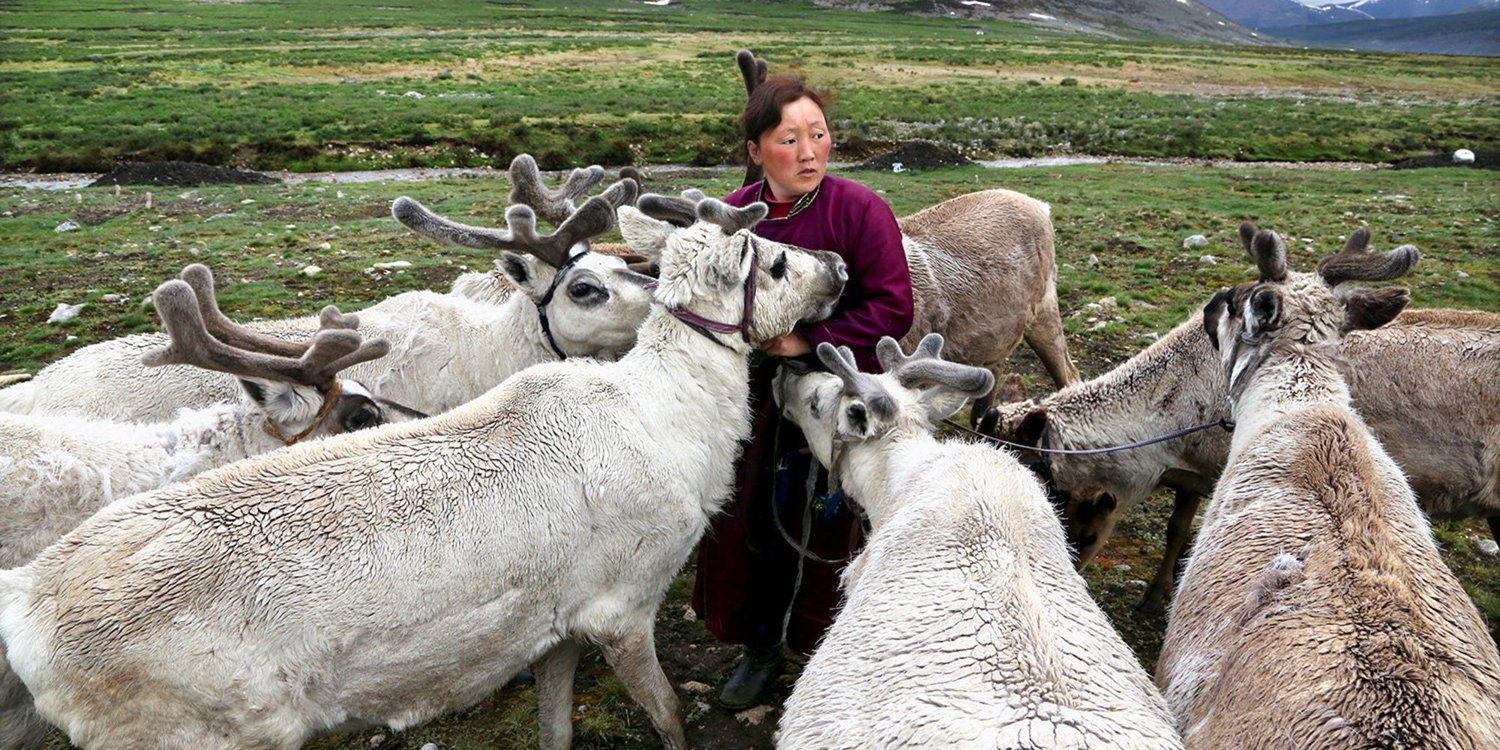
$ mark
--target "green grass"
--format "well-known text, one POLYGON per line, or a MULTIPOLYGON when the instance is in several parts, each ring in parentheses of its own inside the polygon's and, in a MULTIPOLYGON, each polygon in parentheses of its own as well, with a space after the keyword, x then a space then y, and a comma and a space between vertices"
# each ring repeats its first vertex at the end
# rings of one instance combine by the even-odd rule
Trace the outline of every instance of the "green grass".
MULTIPOLYGON (((1086 376, 1097 375, 1146 345, 1142 336, 1172 328, 1220 287, 1251 277, 1234 229, 1248 218, 1287 236, 1294 265, 1307 270, 1356 226, 1371 226, 1377 250, 1411 241, 1422 249, 1425 259, 1409 279, 1416 307, 1456 306, 1500 311, 1500 178, 1495 173, 1464 169, 1396 170, 1305 169, 1118 164, 1008 170, 955 168, 922 173, 849 172, 884 195, 900 215, 972 190, 993 187, 1015 188, 1051 203, 1058 234, 1059 284, 1070 347, 1086 376), (1118 321, 1085 308, 1107 295, 1119 302, 1118 321), (1208 247, 1184 250, 1181 239, 1198 232, 1210 238, 1208 247)), ((464 268, 488 268, 491 258, 483 253, 437 246, 402 229, 386 214, 392 198, 406 193, 461 221, 493 225, 502 214, 509 185, 500 179, 454 179, 432 182, 148 189, 47 191, 0 189, 0 261, 8 270, 0 285, 0 369, 34 369, 84 344, 156 326, 138 301, 190 261, 210 263, 220 280, 222 306, 234 317, 309 315, 328 302, 353 310, 405 289, 446 287, 464 268), (43 322, 57 302, 89 302, 80 317, 60 327, 43 322), (375 262, 402 259, 415 264, 403 273, 366 273, 375 262), (59 234, 53 228, 70 219, 86 226, 59 234), (325 270, 312 278, 300 273, 310 263, 325 270), (126 302, 104 302, 105 294, 127 294, 126 302)), ((1131 609, 1159 556, 1165 508, 1159 499, 1123 520, 1124 529, 1086 573, 1093 591, 1146 665, 1153 663, 1164 621, 1131 609)), ((535 702, 529 688, 501 691, 477 706, 389 737, 383 747, 414 748, 433 741, 443 748, 527 747, 536 744, 535 702)), ((643 712, 629 700, 595 655, 580 670, 577 748, 648 748, 658 745, 643 712)), ((1480 525, 1449 523, 1437 527, 1451 565, 1491 623, 1500 622, 1500 561, 1476 553, 1470 540, 1480 525)), ((658 639, 664 652, 716 648, 700 624, 681 621, 687 579, 680 579, 662 613, 658 639)), ((769 747, 756 734, 722 711, 683 696, 691 737, 729 739, 737 746, 769 747)), ((739 183, 734 171, 704 171, 694 176, 671 179, 648 172, 650 189, 667 192, 694 186, 721 195, 739 183)), ((312 750, 368 748, 376 729, 319 739, 312 750)), ((721 681, 725 667, 668 668, 673 683, 721 681)), ((1017 356, 1034 390, 1046 390, 1022 353, 1017 356)))
POLYGON ((318 170, 399 166, 502 166, 523 150, 553 168, 581 162, 718 164, 734 156, 733 118, 743 97, 730 52, 747 45, 769 59, 775 71, 797 71, 836 92, 835 127, 846 147, 865 151, 909 137, 932 138, 982 157, 1063 152, 1272 160, 1390 160, 1458 147, 1494 148, 1500 140, 1492 60, 1198 45, 1158 40, 1099 40, 992 21, 976 36, 971 20, 825 10, 799 2, 757 3, 705 0, 661 9, 621 0, 583 0, 561 9, 545 2, 455 2, 374 7, 364 3, 204 3, 185 0, 95 1, 88 4, 19 1, 0 18, 6 53, 0 64, 0 169, 106 170, 119 160, 184 159, 262 169, 318 170))

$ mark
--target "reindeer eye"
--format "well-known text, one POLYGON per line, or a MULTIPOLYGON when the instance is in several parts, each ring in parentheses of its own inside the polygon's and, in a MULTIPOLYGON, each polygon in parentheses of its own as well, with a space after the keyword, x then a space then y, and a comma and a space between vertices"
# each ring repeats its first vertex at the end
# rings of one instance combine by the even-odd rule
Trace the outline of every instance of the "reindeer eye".
POLYGON ((781 279, 786 275, 787 265, 786 253, 782 252, 777 258, 771 267, 770 272, 773 279, 781 279))
POLYGON ((821 417, 821 400, 818 393, 814 392, 810 400, 809 405, 810 410, 813 416, 817 417, 821 417))
POLYGON ((353 412, 345 421, 346 431, 354 431, 380 425, 383 421, 380 411, 372 405, 365 405, 353 412))
POLYGON ((586 281, 578 281, 571 284, 568 289, 569 296, 576 301, 583 301, 598 296, 604 296, 603 290, 593 284, 586 281))

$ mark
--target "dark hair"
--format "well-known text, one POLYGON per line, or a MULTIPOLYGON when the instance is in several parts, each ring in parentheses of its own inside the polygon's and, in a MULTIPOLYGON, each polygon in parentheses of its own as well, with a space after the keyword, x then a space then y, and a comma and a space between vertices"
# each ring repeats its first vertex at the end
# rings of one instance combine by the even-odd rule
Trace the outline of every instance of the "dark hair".
POLYGON ((750 94, 739 120, 739 128, 743 141, 753 141, 758 144, 761 136, 781 122, 783 106, 805 97, 813 101, 826 115, 827 107, 824 95, 792 76, 782 75, 768 78, 750 94))

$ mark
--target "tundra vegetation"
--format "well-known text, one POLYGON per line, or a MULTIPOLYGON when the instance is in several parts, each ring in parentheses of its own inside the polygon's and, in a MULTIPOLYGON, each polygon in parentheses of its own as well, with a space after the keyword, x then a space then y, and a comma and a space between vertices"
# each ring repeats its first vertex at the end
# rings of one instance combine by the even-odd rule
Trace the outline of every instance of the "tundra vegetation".
MULTIPOLYGON (((788 3, 745 4, 705 0, 667 9, 614 0, 582 0, 563 10, 533 2, 367 5, 337 2, 312 6, 144 1, 92 3, 88 14, 55 2, 31 2, 0 15, 7 53, 0 67, 0 169, 107 169, 117 157, 198 159, 236 167, 312 169, 471 165, 503 169, 515 153, 533 152, 547 170, 597 163, 646 165, 648 191, 671 194, 690 187, 721 196, 740 184, 740 170, 668 170, 651 164, 727 162, 743 90, 730 64, 732 50, 745 47, 836 90, 837 161, 856 161, 902 138, 935 138, 978 158, 1067 153, 1380 163, 1461 146, 1493 149, 1500 135, 1493 60, 1190 45, 1166 40, 1105 41, 987 22, 981 37, 965 21, 829 11, 788 3), (782 36, 793 22, 810 44, 782 36)), ((1376 228, 1376 250, 1415 243, 1425 257, 1411 277, 1412 306, 1500 310, 1500 176, 1482 170, 1303 169, 1282 164, 1235 166, 1110 164, 998 170, 978 168, 851 174, 884 194, 899 216, 984 187, 1014 189, 1050 203, 1057 235, 1058 291, 1070 351, 1085 378, 1103 373, 1189 317, 1216 290, 1245 280, 1248 264, 1234 230, 1246 218, 1282 230, 1299 269, 1332 251, 1358 225, 1376 228), (1209 245, 1185 250, 1183 238, 1205 234, 1209 245)), ((391 199, 407 194, 443 216, 481 226, 502 226, 511 185, 499 176, 438 181, 42 191, 0 186, 0 369, 35 370, 87 344, 157 329, 154 312, 139 303, 187 262, 207 262, 218 272, 220 303, 239 320, 309 316, 328 303, 352 313, 402 291, 446 290, 463 271, 490 270, 494 252, 435 245, 390 219, 391 199), (78 317, 59 325, 44 322, 58 303, 88 303, 78 317)), ((1154 666, 1165 620, 1132 610, 1160 554, 1170 498, 1160 494, 1125 516, 1111 541, 1082 574, 1146 669, 1154 666)), ((535 747, 535 696, 525 688, 501 691, 476 707, 385 738, 380 747, 535 747)), ((659 747, 649 721, 596 654, 586 654, 579 678, 575 748, 659 747)), ((717 682, 731 667, 732 655, 681 614, 687 591, 680 578, 669 592, 657 627, 664 671, 675 684, 717 682)), ((1500 561, 1477 551, 1483 521, 1433 524, 1445 560, 1494 630, 1500 619, 1500 561)), ((775 713, 757 725, 737 719, 681 688, 689 743, 767 747, 775 713)), ((1032 397, 1055 387, 1025 346, 1010 358, 1032 397)), ((368 748, 377 731, 314 740, 316 750, 368 748)))

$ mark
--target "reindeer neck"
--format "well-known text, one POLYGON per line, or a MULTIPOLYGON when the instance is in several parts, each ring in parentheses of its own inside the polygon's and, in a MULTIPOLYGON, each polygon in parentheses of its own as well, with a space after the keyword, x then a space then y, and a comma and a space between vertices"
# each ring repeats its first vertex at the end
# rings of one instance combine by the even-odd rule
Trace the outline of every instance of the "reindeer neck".
POLYGON ((1337 365, 1337 343, 1312 345, 1297 343, 1282 346, 1269 353, 1255 371, 1241 376, 1247 380, 1234 400, 1233 415, 1236 426, 1233 441, 1236 450, 1245 441, 1251 440, 1265 426, 1287 415, 1312 406, 1329 405, 1349 406, 1351 398, 1348 387, 1337 365))
POLYGON ((174 422, 160 425, 156 432, 156 439, 167 454, 171 474, 183 478, 281 447, 281 443, 264 431, 265 414, 251 404, 242 401, 237 403, 216 405, 182 412, 174 422))
POLYGON ((1106 433, 1100 437, 1107 443, 1147 438, 1171 429, 1190 426, 1227 415, 1220 365, 1201 325, 1201 315, 1195 314, 1156 342, 1107 373, 1086 382, 1066 388, 1045 399, 1051 422, 1067 448, 1070 422, 1106 433))
POLYGON ((840 462, 840 480, 844 493, 858 503, 868 517, 872 528, 877 530, 900 510, 900 494, 895 491, 895 485, 899 478, 922 472, 930 464, 937 441, 928 431, 906 426, 881 439, 850 444, 844 448, 844 454, 840 462))
MULTIPOLYGON (((656 400, 654 407, 665 418, 701 421, 705 416, 727 411, 748 418, 749 371, 747 346, 737 335, 715 334, 713 341, 674 317, 659 304, 654 306, 637 331, 637 344, 618 363, 632 372, 629 376, 656 400)), ((742 420, 734 418, 737 435, 742 420)), ((748 421, 742 429, 748 434, 748 421)))

